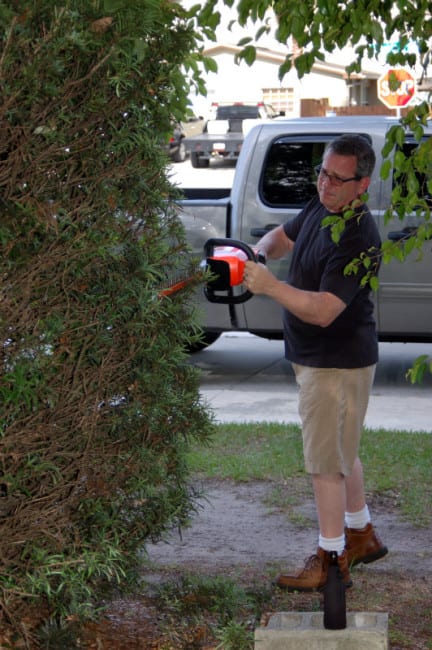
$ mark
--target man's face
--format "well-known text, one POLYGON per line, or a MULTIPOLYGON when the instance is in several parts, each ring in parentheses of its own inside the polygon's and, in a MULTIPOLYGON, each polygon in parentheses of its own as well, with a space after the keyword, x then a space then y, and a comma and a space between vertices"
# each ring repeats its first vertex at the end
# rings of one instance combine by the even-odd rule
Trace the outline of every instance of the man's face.
POLYGON ((321 203, 330 211, 335 213, 339 212, 366 191, 370 181, 368 178, 355 179, 356 175, 357 161, 356 156, 343 156, 330 152, 324 155, 321 171, 318 177, 317 187, 321 203), (346 182, 342 182, 347 179, 351 179, 346 182))

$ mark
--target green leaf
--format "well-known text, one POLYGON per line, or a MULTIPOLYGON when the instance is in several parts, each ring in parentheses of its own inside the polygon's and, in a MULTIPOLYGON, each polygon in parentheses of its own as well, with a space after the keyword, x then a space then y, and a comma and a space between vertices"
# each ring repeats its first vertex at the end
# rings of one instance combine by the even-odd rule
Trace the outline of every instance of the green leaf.
POLYGON ((406 157, 402 151, 398 150, 395 154, 394 159, 394 167, 398 170, 402 169, 404 166, 404 162, 405 164, 406 157))
POLYGON ((253 39, 250 37, 245 37, 241 39, 237 42, 237 45, 241 47, 242 47, 252 42, 253 39))
POLYGON ((380 24, 377 20, 372 20, 370 24, 370 33, 373 39, 376 43, 379 43, 383 41, 383 32, 382 28, 380 24))
POLYGON ((206 71, 211 72, 217 73, 218 69, 218 65, 215 59, 216 58, 208 57, 204 57, 203 59, 203 63, 206 71))
POLYGON ((341 217, 334 215, 330 215, 322 219, 321 224, 322 227, 326 227, 331 226, 336 223, 341 219, 341 217))
POLYGON ((392 170, 393 165, 392 164, 391 160, 385 160, 381 167, 380 171, 380 175, 381 179, 386 180, 389 176, 392 170))
POLYGON ((364 268, 367 269, 371 267, 372 262, 369 256, 365 255, 362 258, 364 268))
POLYGON ((428 355, 424 354, 419 356, 414 362, 412 368, 407 371, 407 377, 411 382, 413 384, 422 382, 427 371, 432 372, 432 359, 428 355))
POLYGON ((395 132, 395 139, 398 146, 402 148, 405 142, 405 131, 403 127, 401 126, 397 126, 395 132))
POLYGON ((377 292, 379 289, 379 280, 378 276, 374 275, 372 275, 369 280, 369 282, 371 289, 375 292, 377 292))
POLYGON ((418 199, 417 194, 419 190, 419 183, 416 174, 414 170, 410 169, 407 173, 406 184, 409 193, 417 195, 414 198, 414 202, 417 202, 418 199))
POLYGON ((255 46, 246 46, 241 52, 238 56, 246 61, 246 63, 250 66, 255 62, 256 58, 256 50, 255 46))
POLYGON ((420 124, 419 124, 415 126, 413 130, 414 137, 416 140, 416 141, 420 142, 424 134, 424 129, 422 125, 420 124))
POLYGON ((297 13, 292 15, 291 29, 293 37, 300 41, 302 40, 305 32, 305 24, 302 18, 299 13, 297 13))
POLYGON ((282 81, 285 75, 290 71, 292 67, 292 63, 291 58, 287 57, 284 62, 279 68, 278 77, 280 81, 282 81))
POLYGON ((258 40, 260 39, 262 35, 266 35, 270 33, 270 28, 266 25, 264 25, 257 31, 255 36, 256 40, 258 40))
POLYGON ((416 238, 414 237, 410 237, 404 242, 405 250, 406 255, 408 255, 413 251, 416 246, 416 238))

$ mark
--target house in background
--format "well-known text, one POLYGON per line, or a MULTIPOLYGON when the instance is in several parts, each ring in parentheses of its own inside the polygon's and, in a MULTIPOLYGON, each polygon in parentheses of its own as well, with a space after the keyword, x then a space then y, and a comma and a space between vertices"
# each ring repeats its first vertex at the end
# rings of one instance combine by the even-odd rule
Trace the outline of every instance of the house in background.
MULTIPOLYGON (((201 115, 212 102, 235 101, 263 101, 272 105, 275 110, 282 113, 287 117, 293 117, 330 114, 351 108, 351 112, 386 113, 385 108, 377 96, 377 80, 383 70, 365 70, 348 78, 344 64, 333 62, 316 62, 310 73, 299 79, 294 67, 280 82, 278 75, 278 71, 285 58, 285 54, 267 48, 257 47, 255 64, 248 66, 243 60, 236 64, 236 59, 242 47, 227 43, 208 46, 204 52, 206 56, 212 57, 218 64, 218 73, 208 73, 207 78, 207 97, 198 109, 201 115)), ((194 104, 197 111, 198 99, 194 104)))
MULTIPOLYGON (((195 112, 207 117, 211 102, 234 101, 262 101, 270 103, 279 112, 283 112, 286 117, 321 116, 336 114, 394 114, 394 110, 388 108, 379 100, 377 82, 379 78, 389 67, 385 62, 386 49, 398 47, 398 43, 388 43, 378 58, 364 60, 361 72, 348 76, 345 67, 355 59, 354 50, 349 47, 326 54, 325 61, 316 61, 310 73, 299 79, 294 66, 280 82, 278 75, 279 68, 288 52, 294 57, 301 53, 295 41, 290 40, 285 47, 275 39, 270 32, 259 40, 254 64, 250 67, 243 61, 235 62, 241 49, 237 44, 243 38, 254 34, 257 28, 251 23, 242 28, 235 21, 237 14, 236 10, 219 3, 218 9, 223 17, 217 31, 217 43, 208 41, 205 45, 204 54, 214 59, 218 66, 218 73, 202 73, 206 80, 207 98, 190 96, 195 112)), ((270 17, 274 34, 277 26, 275 19, 270 17)), ((427 92, 421 92, 418 100, 426 99, 427 92)), ((416 76, 420 80, 423 70, 416 70, 416 76)), ((195 0, 182 0, 187 4, 195 0)))

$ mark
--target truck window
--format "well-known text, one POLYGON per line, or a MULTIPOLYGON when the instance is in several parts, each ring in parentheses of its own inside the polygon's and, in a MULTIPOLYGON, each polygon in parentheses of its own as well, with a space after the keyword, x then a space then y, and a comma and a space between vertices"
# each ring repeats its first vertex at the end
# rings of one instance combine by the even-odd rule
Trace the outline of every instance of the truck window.
POLYGON ((270 206, 297 207, 303 207, 316 193, 316 175, 314 168, 321 162, 326 141, 295 141, 285 138, 280 138, 272 143, 266 158, 261 179, 261 196, 264 203, 270 206))
MULTIPOLYGON (((273 207, 302 208, 317 192, 315 167, 321 163, 325 147, 327 143, 337 137, 340 133, 331 132, 324 134, 315 134, 299 136, 281 136, 272 142, 266 157, 261 178, 260 189, 262 201, 266 204, 273 207)), ((370 135, 366 133, 358 133, 370 141, 372 142, 370 135)))
POLYGON ((259 110, 258 106, 240 105, 220 106, 217 108, 216 115, 216 119, 254 119, 259 118, 259 110))
MULTIPOLYGON (((432 196, 428 189, 428 181, 430 178, 430 174, 422 173, 419 172, 415 175, 419 184, 419 196, 427 200, 430 206, 432 204, 432 196)), ((417 143, 414 141, 407 140, 401 149, 403 153, 407 158, 415 154, 417 147, 417 143)), ((406 177, 404 176, 396 177, 394 174, 393 179, 393 189, 399 183, 402 187, 402 196, 406 196, 408 193, 408 189, 406 185, 406 177)))

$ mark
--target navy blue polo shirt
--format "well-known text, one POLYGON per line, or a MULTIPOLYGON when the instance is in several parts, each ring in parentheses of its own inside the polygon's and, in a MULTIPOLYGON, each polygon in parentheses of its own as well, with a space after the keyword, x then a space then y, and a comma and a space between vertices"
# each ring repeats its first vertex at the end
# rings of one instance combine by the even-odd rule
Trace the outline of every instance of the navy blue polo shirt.
POLYGON ((378 345, 370 286, 359 287, 364 272, 361 268, 357 274, 344 275, 344 268, 354 258, 374 247, 376 256, 381 244, 378 228, 367 206, 363 205, 356 209, 356 215, 347 221, 345 229, 338 243, 332 242, 330 228, 321 226, 323 218, 331 214, 321 203, 315 196, 295 218, 284 224, 284 231, 289 238, 295 242, 287 282, 294 287, 309 291, 327 291, 339 297, 347 306, 342 313, 326 328, 306 323, 284 309, 285 357, 295 363, 307 366, 330 368, 359 368, 375 364, 378 359, 378 345))

